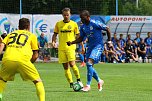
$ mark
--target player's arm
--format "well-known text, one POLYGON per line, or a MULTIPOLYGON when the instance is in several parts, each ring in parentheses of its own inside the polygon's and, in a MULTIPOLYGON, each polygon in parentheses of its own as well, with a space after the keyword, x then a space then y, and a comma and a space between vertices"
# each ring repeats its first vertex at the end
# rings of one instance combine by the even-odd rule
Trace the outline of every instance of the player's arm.
POLYGON ((40 36, 37 38, 38 42, 38 47, 41 48, 40 45, 40 36))
POLYGON ((56 39, 59 31, 58 26, 58 22, 57 22, 54 29, 54 33, 52 37, 52 45, 55 49, 56 43, 56 39))
POLYGON ((107 37, 108 37, 108 41, 111 41, 111 32, 109 27, 106 27, 107 37))
POLYGON ((102 23, 95 23, 95 26, 101 30, 103 30, 107 32, 107 35, 108 39, 106 40, 111 41, 111 33, 110 28, 106 25, 102 23))
MULTIPOLYGON (((77 44, 83 41, 84 36, 85 36, 83 31, 81 26, 80 30, 80 34, 79 37, 75 40, 71 42, 69 42, 71 41, 67 42, 68 47, 69 46, 73 44, 77 44)), ((79 31, 77 26, 75 33, 76 31, 78 34, 79 31)))
POLYGON ((31 60, 32 64, 33 63, 37 60, 38 56, 38 50, 33 50, 33 54, 31 60))
POLYGON ((84 44, 83 42, 80 42, 80 44, 82 48, 81 54, 84 54, 85 53, 85 49, 84 44))
POLYGON ((57 34, 55 31, 52 37, 52 45, 55 49, 56 44, 56 40, 58 32, 57 34))
POLYGON ((77 44, 83 41, 83 38, 81 36, 75 40, 71 42, 69 42, 71 41, 67 42, 68 47, 69 46, 73 44, 77 44))
POLYGON ((33 53, 32 57, 30 61, 33 63, 35 62, 38 57, 38 50, 39 50, 38 46, 38 42, 37 37, 33 34, 31 42, 31 48, 33 52, 33 53))

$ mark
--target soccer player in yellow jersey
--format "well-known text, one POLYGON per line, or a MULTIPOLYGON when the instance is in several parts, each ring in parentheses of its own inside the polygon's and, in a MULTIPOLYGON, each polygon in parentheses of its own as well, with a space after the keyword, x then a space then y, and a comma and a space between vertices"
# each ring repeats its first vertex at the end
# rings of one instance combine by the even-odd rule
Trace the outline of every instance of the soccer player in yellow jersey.
POLYGON ((76 59, 75 53, 76 45, 73 45, 69 46, 65 43, 69 41, 75 40, 76 35, 79 35, 79 31, 77 23, 71 20, 70 19, 71 14, 70 13, 70 8, 64 8, 62 11, 62 15, 64 19, 56 23, 53 36, 52 39, 52 44, 54 48, 55 46, 55 45, 57 34, 59 38, 58 54, 59 58, 59 63, 62 63, 65 71, 65 75, 67 79, 70 84, 71 89, 73 86, 72 73, 71 75, 70 67, 71 67, 77 79, 77 82, 81 81, 80 80, 80 76, 78 68, 75 63, 75 59, 76 59))
POLYGON ((32 63, 34 63, 38 57, 38 43, 37 38, 33 33, 29 32, 30 28, 30 23, 29 19, 25 18, 21 18, 19 21, 19 30, 17 30, 7 35, 4 39, 0 44, 0 55, 5 46, 6 48, 4 55, 2 59, 2 66, 0 72, 0 101, 1 101, 2 97, 2 94, 5 87, 7 81, 11 81, 14 80, 14 77, 16 73, 19 73, 23 80, 31 80, 35 85, 39 101, 45 101, 45 92, 43 84, 38 72, 35 67, 32 63))

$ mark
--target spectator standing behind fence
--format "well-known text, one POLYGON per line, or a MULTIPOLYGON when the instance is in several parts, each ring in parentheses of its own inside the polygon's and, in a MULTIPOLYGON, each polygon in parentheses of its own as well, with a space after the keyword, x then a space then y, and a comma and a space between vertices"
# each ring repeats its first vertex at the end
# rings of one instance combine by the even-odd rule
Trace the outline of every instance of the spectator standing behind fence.
POLYGON ((128 43, 128 41, 131 41, 133 44, 133 40, 131 38, 131 34, 128 34, 126 40, 126 47, 128 43))
POLYGON ((124 38, 123 39, 123 34, 120 34, 119 39, 122 50, 124 50, 125 45, 126 47, 126 42, 124 38))
POLYGON ((142 38, 140 38, 140 33, 138 32, 136 32, 136 38, 134 40, 136 46, 139 46, 137 45, 141 42, 142 38))
POLYGON ((76 46, 77 45, 73 45, 69 46, 65 43, 68 41, 72 41, 76 39, 75 38, 78 34, 79 36, 79 31, 77 23, 71 20, 70 19, 71 13, 69 12, 71 12, 70 8, 64 8, 62 11, 62 15, 64 19, 60 21, 57 22, 55 26, 54 33, 52 37, 52 43, 53 47, 55 47, 56 39, 58 34, 59 39, 58 54, 59 59, 59 63, 62 63, 63 66, 65 71, 65 75, 67 79, 70 84, 71 89, 73 86, 73 81, 71 72, 70 67, 71 67, 77 79, 77 82, 81 81, 80 80, 80 75, 78 67, 77 67, 75 62, 76 58, 75 54, 76 46))
POLYGON ((144 41, 146 45, 146 57, 151 57, 152 55, 152 48, 151 47, 152 43, 151 32, 149 32, 148 31, 147 36, 144 41))
POLYGON ((94 68, 94 64, 98 63, 100 61, 100 57, 103 51, 104 47, 102 32, 102 30, 103 30, 107 31, 108 39, 109 42, 111 39, 111 33, 109 28, 104 24, 95 22, 94 20, 91 20, 89 11, 85 10, 84 10, 80 13, 80 17, 83 24, 80 28, 80 37, 77 39, 73 41, 69 42, 66 43, 69 45, 69 46, 75 44, 82 42, 85 37, 87 37, 88 41, 88 46, 86 54, 86 58, 87 72, 87 84, 82 90, 87 92, 88 91, 92 88, 90 87, 91 83, 93 77, 98 83, 98 90, 100 91, 102 90, 102 86, 104 82, 98 75, 98 74, 94 68))
POLYGON ((117 42, 118 38, 117 40, 117 33, 114 33, 112 38, 111 39, 111 40, 113 44, 113 46, 115 46, 117 42))
MULTIPOLYGON (((121 50, 125 52, 124 47, 125 49, 126 44, 126 40, 123 38, 123 34, 120 34, 119 37, 119 43, 118 44, 120 45, 118 45, 121 50)), ((122 54, 122 60, 125 60, 125 54, 122 54)))

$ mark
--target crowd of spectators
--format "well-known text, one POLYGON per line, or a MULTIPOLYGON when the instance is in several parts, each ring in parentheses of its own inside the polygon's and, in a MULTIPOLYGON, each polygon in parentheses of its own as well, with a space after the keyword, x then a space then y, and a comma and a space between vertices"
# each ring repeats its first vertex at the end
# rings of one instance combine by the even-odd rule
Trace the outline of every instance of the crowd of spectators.
POLYGON ((143 38, 140 37, 140 32, 138 32, 137 31, 136 36, 133 40, 131 37, 131 34, 128 34, 126 38, 123 37, 123 34, 120 34, 118 38, 118 36, 117 33, 114 33, 112 38, 111 41, 107 42, 104 43, 104 51, 101 57, 101 62, 112 63, 125 63, 134 62, 132 61, 136 62, 140 62, 144 63, 147 62, 148 58, 150 60, 152 56, 152 41, 151 32, 149 32, 147 33, 147 37, 143 39, 143 38))
MULTIPOLYGON (((101 62, 108 63, 122 63, 137 62, 141 62, 143 63, 148 62, 152 62, 152 41, 151 32, 147 32, 147 36, 145 38, 141 38, 140 36, 140 32, 136 32, 136 36, 133 40, 133 38, 131 38, 131 34, 129 34, 125 37, 121 34, 117 35, 117 33, 114 33, 112 38, 111 41, 105 42, 104 45, 104 51, 101 56, 101 62)), ((50 51, 50 46, 48 41, 45 35, 45 33, 41 33, 40 37, 39 35, 38 37, 39 47, 40 48, 39 55, 39 59, 43 60, 45 63, 45 61, 49 61, 51 57, 52 53, 54 53, 58 51, 56 51, 54 52, 52 48, 52 51, 50 51)), ((6 36, 7 34, 5 30, 1 36, 2 38, 6 36)), ((81 52, 78 52, 80 60, 82 60, 80 55, 81 52)), ((83 60, 82 62, 84 67, 84 61, 86 60, 83 60)), ((79 46, 78 44, 78 48, 79 50, 79 46)), ((85 57, 83 58, 85 59, 85 57)), ((57 47, 56 48, 57 50, 57 47)), ((86 48, 87 50, 87 47, 86 48)))

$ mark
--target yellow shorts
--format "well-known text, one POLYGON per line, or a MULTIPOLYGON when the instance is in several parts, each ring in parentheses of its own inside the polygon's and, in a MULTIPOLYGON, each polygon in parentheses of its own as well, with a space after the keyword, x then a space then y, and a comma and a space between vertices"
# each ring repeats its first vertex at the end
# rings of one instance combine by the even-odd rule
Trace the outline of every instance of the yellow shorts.
POLYGON ((66 63, 70 61, 74 61, 76 58, 75 54, 75 50, 60 50, 58 51, 59 63, 66 63))
POLYGON ((35 67, 30 61, 25 63, 15 61, 11 61, 7 60, 9 61, 2 62, 2 67, 0 71, 0 76, 3 80, 8 81, 13 81, 14 79, 14 77, 16 73, 20 73, 20 77, 21 76, 23 80, 30 80, 32 81, 40 79, 39 73, 38 72, 35 67))

